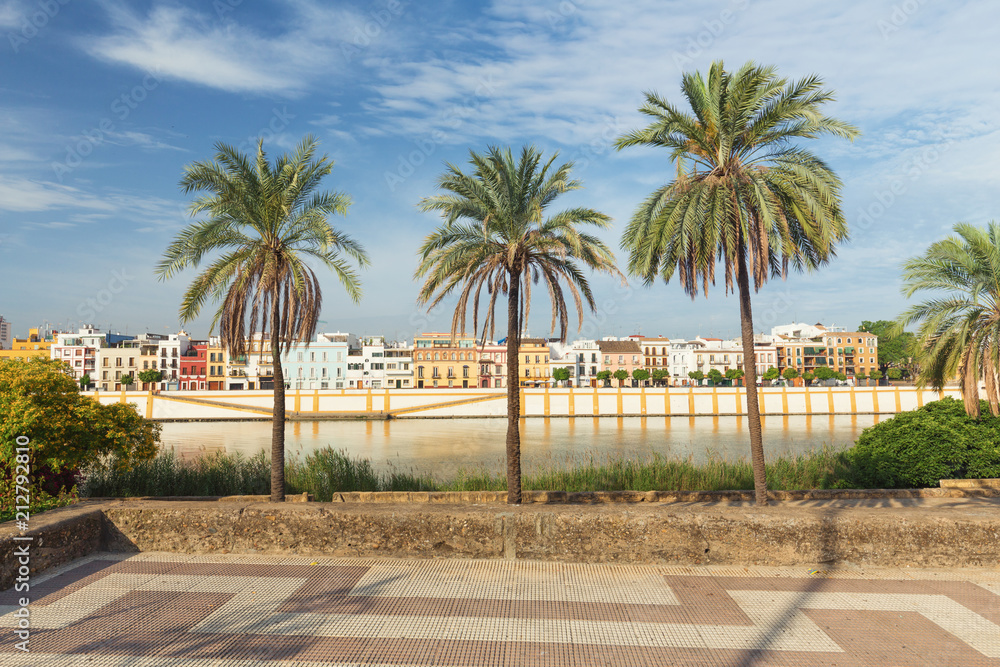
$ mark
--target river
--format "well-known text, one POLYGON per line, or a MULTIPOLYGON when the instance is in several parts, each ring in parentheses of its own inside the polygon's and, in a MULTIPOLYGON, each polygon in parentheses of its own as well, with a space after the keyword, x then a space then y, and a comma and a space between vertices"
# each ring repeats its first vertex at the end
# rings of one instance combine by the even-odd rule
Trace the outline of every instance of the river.
MULTIPOLYGON (((562 466, 594 458, 598 460, 622 457, 644 459, 656 454, 702 462, 712 455, 731 460, 749 457, 749 441, 745 417, 668 417, 534 418, 521 421, 522 463, 526 472, 536 467, 562 466)), ((286 456, 300 458, 319 448, 328 446, 346 451, 352 457, 368 458, 376 469, 426 473, 445 479, 460 469, 504 470, 506 419, 406 419, 382 421, 333 421, 289 422, 286 426, 286 456)), ((827 446, 838 449, 850 447, 863 430, 879 419, 872 415, 840 415, 832 416, 770 416, 762 418, 766 458, 806 453, 827 446)), ((238 452, 248 456, 270 448, 271 426, 269 422, 175 422, 163 424, 162 445, 186 457, 211 452, 238 452)))

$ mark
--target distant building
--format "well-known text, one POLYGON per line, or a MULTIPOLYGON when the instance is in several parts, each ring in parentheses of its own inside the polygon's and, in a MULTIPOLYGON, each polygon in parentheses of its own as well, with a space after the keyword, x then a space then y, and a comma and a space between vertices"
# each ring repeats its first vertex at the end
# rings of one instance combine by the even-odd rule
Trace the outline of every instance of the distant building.
POLYGON ((624 370, 630 378, 621 383, 622 386, 634 386, 631 376, 634 369, 643 367, 642 350, 636 340, 619 340, 609 337, 596 342, 600 352, 601 366, 601 371, 610 371, 612 374, 619 370, 624 370))
POLYGON ((317 334, 315 342, 289 344, 282 355, 282 369, 286 387, 299 390, 308 389, 343 389, 347 387, 349 347, 357 344, 357 338, 351 334, 337 332, 317 334))
POLYGON ((493 342, 489 342, 479 347, 479 388, 501 388, 506 387, 507 373, 506 359, 507 355, 507 345, 493 342))
POLYGON ((413 361, 416 370, 415 381, 417 388, 439 388, 448 387, 475 388, 479 386, 478 377, 479 369, 478 352, 475 338, 463 333, 455 336, 454 341, 450 333, 422 333, 414 338, 413 361))
POLYGON ((179 381, 181 390, 207 390, 207 355, 208 341, 191 341, 190 347, 180 356, 180 366, 179 381))
POLYGON ((0 315, 0 351, 5 350, 11 350, 12 334, 12 327, 10 322, 0 315))
POLYGON ((549 349, 547 340, 540 338, 521 338, 519 352, 519 365, 520 385, 526 387, 543 387, 550 383, 549 349))
POLYGON ((792 324, 772 328, 772 335, 778 355, 777 366, 780 372, 792 367, 801 374, 808 372, 815 373, 819 368, 826 367, 853 379, 859 372, 867 375, 878 368, 878 337, 868 332, 849 332, 819 324, 814 325, 792 324))
POLYGON ((45 339, 41 338, 38 328, 29 329, 29 334, 27 338, 23 339, 13 338, 11 343, 9 349, 0 350, 0 359, 9 358, 17 358, 26 359, 35 356, 50 357, 50 348, 53 342, 51 338, 45 339))
POLYGON ((91 384, 96 384, 99 379, 97 373, 97 353, 106 343, 106 334, 92 325, 82 327, 75 333, 61 333, 55 334, 55 340, 50 347, 50 354, 51 358, 63 361, 70 367, 74 378, 78 381, 86 375, 90 377, 91 384))

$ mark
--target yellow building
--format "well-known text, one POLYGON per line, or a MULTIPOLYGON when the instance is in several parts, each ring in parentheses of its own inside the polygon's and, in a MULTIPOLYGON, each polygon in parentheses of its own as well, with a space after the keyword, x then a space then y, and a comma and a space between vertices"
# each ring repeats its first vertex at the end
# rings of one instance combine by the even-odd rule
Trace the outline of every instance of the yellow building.
POLYGON ((794 368, 801 374, 807 372, 815 373, 818 368, 825 367, 852 378, 861 373, 868 375, 874 370, 878 370, 878 337, 868 332, 828 332, 807 340, 777 340, 775 344, 778 350, 779 371, 783 372, 787 368, 794 368))
POLYGON ((456 335, 453 339, 450 333, 424 333, 414 338, 413 353, 413 362, 416 372, 414 380, 416 388, 450 387, 473 388, 478 387, 479 364, 475 338, 462 334, 456 335))
POLYGON ((11 349, 0 350, 0 359, 11 358, 25 359, 36 356, 51 357, 50 350, 52 343, 52 339, 46 340, 42 339, 37 328, 29 329, 29 337, 25 339, 12 338, 11 349))
POLYGON ((539 338, 522 338, 519 347, 519 373, 521 380, 521 386, 537 387, 545 386, 550 382, 549 351, 547 340, 539 338))

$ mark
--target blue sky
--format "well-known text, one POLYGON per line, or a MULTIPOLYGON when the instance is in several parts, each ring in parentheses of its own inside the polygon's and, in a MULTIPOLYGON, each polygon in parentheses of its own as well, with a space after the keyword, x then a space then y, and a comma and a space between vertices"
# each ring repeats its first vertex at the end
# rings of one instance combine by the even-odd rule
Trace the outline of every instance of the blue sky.
MULTIPOLYGON (((723 58, 731 68, 751 59, 774 66, 789 79, 817 73, 838 95, 828 112, 858 126, 864 135, 854 143, 826 139, 810 144, 841 175, 851 239, 822 271, 772 282, 755 297, 755 326, 760 331, 791 320, 855 327, 862 319, 892 318, 906 306, 899 290, 899 265, 962 221, 981 223, 1000 217, 997 46, 994 30, 1000 11, 994 3, 920 0, 839 3, 779 0, 597 2, 584 0, 413 3, 409 2, 149 2, 0 0, 0 314, 13 322, 16 336, 44 322, 63 330, 85 321, 131 333, 175 331, 181 294, 195 272, 159 283, 152 272, 165 247, 188 220, 178 182, 186 164, 212 157, 217 141, 250 148, 261 135, 271 155, 292 149, 305 133, 314 133, 337 165, 325 185, 353 197, 349 213, 331 222, 360 241, 372 255, 361 304, 351 303, 332 275, 324 278, 324 328, 410 339, 416 331, 449 327, 448 312, 427 313, 416 307, 415 250, 439 220, 416 209, 419 198, 433 194, 445 161, 465 163, 470 149, 531 143, 577 163, 574 173, 586 186, 556 204, 592 206, 615 218, 604 239, 617 250, 620 233, 639 201, 672 175, 665 155, 653 150, 612 151, 614 137, 645 122, 637 110, 647 89, 679 101, 680 74, 723 58)), ((584 335, 738 336, 738 301, 718 284, 708 299, 689 300, 676 283, 626 287, 599 275, 592 280, 600 310, 586 319, 584 335)), ((547 335, 547 304, 537 301, 530 334, 547 335)), ((186 325, 195 336, 208 335, 209 315, 186 325)))

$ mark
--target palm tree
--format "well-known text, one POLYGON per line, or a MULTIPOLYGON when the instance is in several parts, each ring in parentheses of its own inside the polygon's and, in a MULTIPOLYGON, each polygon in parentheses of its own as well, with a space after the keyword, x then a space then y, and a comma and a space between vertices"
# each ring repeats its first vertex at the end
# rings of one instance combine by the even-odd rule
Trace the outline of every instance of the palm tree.
POLYGON ((546 209, 559 195, 582 187, 579 181, 569 179, 572 162, 553 167, 557 154, 542 164, 542 154, 532 146, 525 146, 516 163, 509 149, 490 147, 485 155, 470 151, 471 174, 449 163, 438 184, 447 193, 420 200, 421 211, 439 211, 445 222, 423 242, 416 277, 425 278, 417 302, 433 308, 456 289, 459 294, 452 322, 452 335, 464 328, 470 299, 473 312, 473 332, 478 331, 480 298, 485 288, 488 300, 482 327, 482 340, 494 336, 496 303, 500 295, 507 296, 507 390, 508 426, 506 443, 508 503, 521 503, 519 362, 518 358, 522 329, 529 316, 532 284, 544 283, 552 305, 551 328, 560 327, 560 340, 565 341, 569 316, 562 282, 566 284, 582 325, 584 300, 592 312, 597 308, 582 267, 619 275, 611 250, 599 239, 578 229, 583 224, 606 228, 610 222, 609 216, 589 208, 570 208, 546 217, 546 209))
POLYGON ((923 255, 909 260, 903 266, 903 293, 908 297, 923 291, 937 292, 936 296, 911 307, 900 316, 897 322, 897 332, 907 325, 919 323, 916 344, 920 370, 916 380, 921 385, 931 384, 940 391, 947 380, 958 377, 967 414, 978 419, 980 413, 979 379, 984 380, 984 390, 993 415, 1000 414, 1000 284, 1000 223, 993 221, 984 228, 961 222, 954 226, 954 235, 932 244, 923 255))
POLYGON ((206 300, 221 301, 210 328, 220 327, 221 346, 234 356, 247 355, 247 334, 262 330, 261 339, 270 332, 274 398, 271 458, 271 502, 284 501, 284 449, 285 387, 280 354, 293 341, 309 341, 314 334, 322 303, 320 280, 307 261, 314 260, 333 271, 355 303, 361 296, 359 277, 345 255, 364 267, 369 262, 363 247, 328 223, 327 216, 346 213, 351 200, 345 193, 315 192, 322 178, 330 173, 334 163, 325 156, 315 158, 317 141, 307 135, 292 155, 283 154, 270 164, 260 141, 253 160, 228 144, 218 143, 215 161, 196 162, 186 167, 180 186, 185 193, 206 191, 189 206, 192 217, 205 212, 208 219, 195 221, 182 230, 166 251, 156 271, 162 281, 189 267, 198 267, 209 254, 221 252, 193 281, 184 295, 179 313, 182 323, 197 317, 206 300))
POLYGON ((681 89, 692 112, 682 111, 655 93, 649 92, 640 112, 654 118, 649 125, 619 137, 615 147, 652 146, 668 148, 677 173, 675 179, 653 192, 638 208, 623 234, 622 247, 630 252, 628 271, 651 285, 659 275, 666 283, 677 271, 682 289, 694 299, 700 288, 707 296, 709 284, 714 284, 717 259, 723 262, 726 291, 739 291, 748 420, 757 504, 767 503, 764 461, 756 378, 751 301, 751 272, 755 292, 771 277, 786 277, 789 266, 798 270, 814 269, 834 256, 836 243, 847 239, 847 225, 840 207, 841 182, 830 168, 814 154, 793 144, 794 140, 828 134, 853 139, 859 132, 852 126, 821 114, 820 107, 834 97, 814 75, 792 83, 776 76, 774 68, 748 63, 734 73, 725 71, 722 61, 713 63, 705 79, 700 72, 684 74, 681 89))

